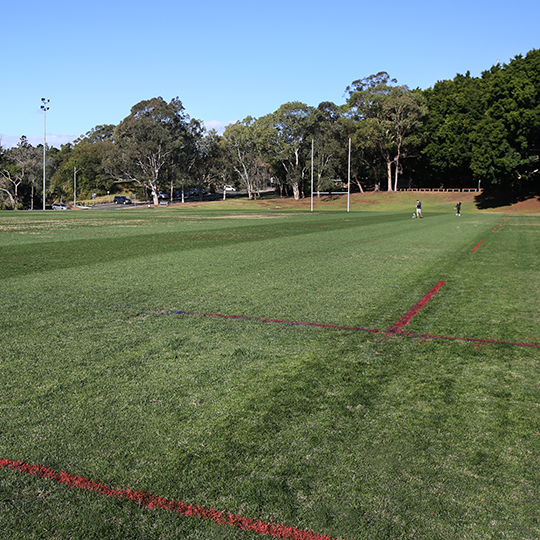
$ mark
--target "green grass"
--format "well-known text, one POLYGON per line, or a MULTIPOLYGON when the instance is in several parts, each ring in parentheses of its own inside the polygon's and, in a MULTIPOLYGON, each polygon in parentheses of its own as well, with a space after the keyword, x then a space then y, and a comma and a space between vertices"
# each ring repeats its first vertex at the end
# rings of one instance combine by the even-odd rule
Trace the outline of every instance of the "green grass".
MULTIPOLYGON (((249 210, 234 200, 228 206, 51 213, 7 213, 0 215, 0 370, 0 459, 20 460, 90 478, 110 486, 133 489, 350 540, 400 538, 532 539, 540 537, 539 498, 540 400, 538 348, 388 335, 384 333, 440 280, 446 284, 403 330, 413 333, 540 344, 539 216, 514 215, 493 231, 505 215, 470 212, 459 218, 447 211, 425 211, 425 220, 411 220, 408 204, 376 212, 298 211, 274 208, 281 203, 265 201, 249 210), (376 334, 247 320, 174 314, 176 310, 378 329, 376 334)), ((227 539, 262 538, 252 533, 138 506, 1 469, 0 474, 0 539, 166 538, 227 539)))

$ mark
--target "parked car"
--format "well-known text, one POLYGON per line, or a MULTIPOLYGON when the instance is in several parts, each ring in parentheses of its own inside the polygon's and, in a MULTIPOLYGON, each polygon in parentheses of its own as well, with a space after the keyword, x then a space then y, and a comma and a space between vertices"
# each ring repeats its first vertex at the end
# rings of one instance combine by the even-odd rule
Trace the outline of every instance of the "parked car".
POLYGON ((169 195, 167 193, 160 191, 159 190, 157 195, 159 200, 160 199, 167 200, 169 199, 169 195))
POLYGON ((229 191, 233 192, 237 190, 236 189, 234 186, 230 185, 226 185, 224 189, 225 191, 229 191))
POLYGON ((133 202, 128 197, 124 196, 115 196, 113 202, 116 204, 130 204, 133 202))
POLYGON ((70 208, 69 206, 63 203, 55 203, 52 205, 52 209, 55 210, 69 210, 70 208))

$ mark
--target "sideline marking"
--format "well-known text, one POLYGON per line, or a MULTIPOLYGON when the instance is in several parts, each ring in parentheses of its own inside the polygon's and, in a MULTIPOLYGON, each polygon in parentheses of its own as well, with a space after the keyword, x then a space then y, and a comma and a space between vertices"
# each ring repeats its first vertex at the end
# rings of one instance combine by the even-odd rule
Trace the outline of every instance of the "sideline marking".
POLYGON ((472 250, 472 252, 475 252, 480 246, 483 242, 484 241, 480 241, 472 250))
POLYGON ((391 335, 391 334, 400 333, 402 328, 407 325, 408 325, 411 320, 429 301, 442 287, 446 282, 441 280, 402 317, 391 327, 388 329, 387 333, 391 335))
POLYGON ((498 227, 500 227, 506 220, 507 218, 508 220, 509 216, 506 216, 497 226, 493 228, 493 231, 496 231, 498 227))
POLYGON ((336 540, 326 534, 322 535, 309 530, 302 530, 282 524, 267 523, 253 518, 247 518, 201 506, 196 506, 158 496, 152 493, 135 491, 130 489, 124 489, 112 488, 92 480, 62 472, 57 472, 52 469, 39 465, 5 459, 0 459, 0 468, 7 468, 48 480, 52 480, 67 486, 96 492, 100 494, 120 499, 124 499, 149 509, 157 508, 171 511, 187 517, 196 517, 213 522, 220 525, 227 525, 284 540, 336 540))

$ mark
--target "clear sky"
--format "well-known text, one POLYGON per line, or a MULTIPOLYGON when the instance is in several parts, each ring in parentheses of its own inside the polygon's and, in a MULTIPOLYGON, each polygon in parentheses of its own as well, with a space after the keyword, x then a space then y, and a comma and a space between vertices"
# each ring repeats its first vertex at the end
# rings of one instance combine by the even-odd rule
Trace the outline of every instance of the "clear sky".
POLYGON ((43 142, 44 120, 40 107, 42 96, 51 100, 47 114, 47 143, 57 147, 102 124, 118 124, 137 102, 161 95, 167 102, 178 95, 190 117, 202 119, 208 127, 222 128, 228 122, 269 114, 285 103, 297 100, 316 107, 322 100, 343 104, 345 88, 353 81, 383 71, 411 88, 431 88, 438 80, 453 79, 457 73, 477 76, 499 61, 503 64, 540 46, 540 2, 536 0, 455 0, 449 3, 430 0, 325 0, 248 0, 95 0, 91 2, 27 0, 23 2, 4 2, 0 12, 2 49, 0 95, 0 133, 4 148, 13 145, 25 134, 34 145, 43 142))

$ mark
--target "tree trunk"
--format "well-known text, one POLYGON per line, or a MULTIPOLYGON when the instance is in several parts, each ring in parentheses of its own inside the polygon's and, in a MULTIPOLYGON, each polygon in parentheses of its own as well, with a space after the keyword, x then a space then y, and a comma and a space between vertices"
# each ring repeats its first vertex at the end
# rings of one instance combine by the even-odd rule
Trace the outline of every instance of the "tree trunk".
POLYGON ((292 183, 293 193, 295 201, 300 199, 300 194, 299 183, 296 181, 292 183))
POLYGON ((392 185, 392 161, 387 160, 387 184, 388 182, 387 188, 389 192, 393 192, 392 185))

